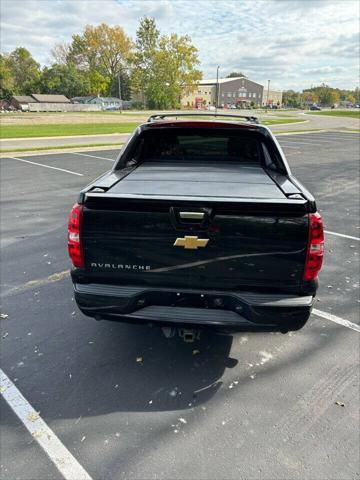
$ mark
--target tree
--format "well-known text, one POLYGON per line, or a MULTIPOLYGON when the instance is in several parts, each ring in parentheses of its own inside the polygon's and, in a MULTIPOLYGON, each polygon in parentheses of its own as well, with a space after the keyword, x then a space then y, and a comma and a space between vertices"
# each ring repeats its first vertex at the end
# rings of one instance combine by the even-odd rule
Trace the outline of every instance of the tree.
POLYGON ((184 88, 192 89, 202 77, 201 72, 194 67, 199 63, 197 56, 197 49, 192 45, 189 37, 172 34, 169 37, 165 36, 160 39, 159 48, 155 55, 154 61, 155 71, 157 75, 152 84, 152 100, 155 108, 179 108, 181 95, 184 88))
POLYGON ((90 82, 90 94, 101 95, 108 95, 109 93, 111 83, 111 79, 105 75, 104 75, 97 70, 91 70, 85 74, 87 74, 90 82))
POLYGON ((0 54, 0 98, 5 98, 9 99, 14 93, 15 87, 14 82, 14 78, 12 73, 10 64, 8 56, 0 54))
POLYGON ((59 43, 61 44, 56 44, 51 51, 51 54, 54 59, 56 64, 61 65, 66 65, 69 61, 70 49, 70 45, 66 43, 59 43))
POLYGON ((128 72, 122 69, 119 74, 112 80, 110 87, 110 95, 114 97, 118 97, 119 95, 119 82, 118 75, 121 75, 120 76, 120 81, 121 99, 124 100, 130 100, 131 96, 131 81, 130 76, 128 72))
POLYGON ((118 75, 122 75, 122 69, 130 63, 133 44, 131 40, 120 26, 111 27, 105 23, 97 26, 87 25, 84 31, 81 35, 73 35, 71 44, 68 49, 65 45, 59 45, 53 50, 53 55, 62 60, 65 58, 67 63, 71 62, 76 65, 78 69, 88 74, 90 81, 90 89, 92 93, 107 95, 112 93, 118 95, 118 90, 115 90, 118 75))
POLYGON ((10 54, 7 59, 7 64, 12 76, 14 88, 13 91, 14 94, 29 94, 34 93, 38 86, 40 78, 40 66, 33 58, 28 50, 22 47, 18 47, 12 52, 10 54))
POLYGON ((234 71, 235 72, 231 72, 229 75, 228 74, 226 78, 243 77, 247 78, 245 77, 247 76, 242 73, 243 72, 238 72, 234 71))
POLYGON ((289 107, 296 108, 300 107, 301 103, 301 96, 299 92, 295 92, 294 90, 288 90, 283 92, 283 103, 284 105, 289 107))
POLYGON ((319 100, 320 104, 324 106, 328 106, 332 105, 340 100, 340 96, 339 93, 324 83, 319 86, 321 87, 316 87, 317 93, 318 91, 319 100))
POLYGON ((329 101, 328 105, 333 105, 339 103, 340 99, 340 95, 339 94, 336 90, 332 90, 329 94, 329 101))
POLYGON ((158 43, 160 38, 160 33, 156 26, 155 20, 153 18, 145 17, 140 20, 140 24, 138 29, 136 33, 136 41, 135 45, 136 49, 134 59, 138 68, 142 68, 144 70, 151 70, 153 57, 158 47, 158 43))
MULTIPOLYGON (((121 69, 129 63, 131 57, 132 43, 131 39, 126 35, 123 29, 119 26, 112 27, 104 23, 100 25, 96 26, 87 25, 84 31, 81 35, 73 35, 72 40, 67 59, 77 65, 80 69, 89 71, 90 76, 98 80, 101 78, 101 90, 104 90, 106 83, 106 93, 109 93, 110 88, 121 69)), ((99 82, 96 87, 99 88, 99 82)))
POLYGON ((136 34, 135 50, 133 58, 134 69, 132 73, 132 88, 135 93, 140 93, 144 104, 145 104, 145 91, 150 84, 150 80, 157 74, 154 70, 155 58, 160 36, 160 33, 153 18, 145 17, 140 19, 140 24, 136 34))
POLYGON ((134 63, 135 67, 133 77, 134 86, 136 90, 142 92, 145 97, 150 108, 179 108, 182 91, 185 86, 191 91, 202 77, 201 72, 196 68, 199 63, 196 47, 191 43, 190 37, 173 34, 169 36, 160 36, 153 18, 142 18, 138 29, 134 57, 134 63))
POLYGON ((55 64, 50 67, 45 67, 42 73, 40 83, 42 93, 58 94, 62 94, 70 98, 77 96, 87 95, 87 94, 91 93, 91 80, 85 71, 83 72, 76 68, 75 64, 67 64, 63 65, 55 64))
POLYGON ((315 92, 311 91, 304 91, 302 95, 302 101, 308 105, 316 103, 318 103, 319 99, 315 92))
POLYGON ((356 103, 360 103, 360 91, 359 87, 356 87, 353 93, 355 98, 355 101, 356 103))
POLYGON ((335 89, 323 83, 319 86, 313 87, 309 89, 304 90, 303 93, 307 92, 311 92, 318 97, 318 101, 321 105, 326 106, 330 106, 334 104, 339 102, 342 93, 339 89, 335 89))

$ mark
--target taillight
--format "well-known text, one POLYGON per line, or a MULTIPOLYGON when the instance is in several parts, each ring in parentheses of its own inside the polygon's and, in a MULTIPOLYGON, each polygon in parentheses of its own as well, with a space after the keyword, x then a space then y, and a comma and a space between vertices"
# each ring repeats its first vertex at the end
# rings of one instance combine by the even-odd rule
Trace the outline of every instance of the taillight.
POLYGON ((69 255, 71 259, 74 266, 80 268, 84 268, 85 264, 84 259, 82 245, 81 233, 82 227, 83 205, 75 204, 72 208, 69 218, 68 225, 68 247, 69 255))
POLYGON ((323 222, 320 215, 318 212, 309 214, 309 236, 306 260, 303 279, 306 281, 309 281, 317 278, 319 272, 320 272, 322 265, 324 253, 324 237, 323 222))

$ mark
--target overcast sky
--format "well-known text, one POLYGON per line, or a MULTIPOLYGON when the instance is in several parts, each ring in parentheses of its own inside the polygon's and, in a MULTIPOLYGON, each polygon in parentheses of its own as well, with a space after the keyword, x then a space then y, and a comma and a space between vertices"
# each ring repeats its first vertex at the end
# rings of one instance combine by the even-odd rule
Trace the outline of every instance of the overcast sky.
POLYGON ((140 18, 145 15, 154 17, 162 33, 174 32, 181 35, 188 34, 197 48, 205 78, 215 78, 217 64, 221 67, 221 75, 225 76, 233 70, 240 70, 250 78, 264 84, 270 78, 272 88, 290 89, 301 89, 324 82, 336 87, 355 88, 359 81, 359 0, 162 0, 1 0, 1 52, 8 52, 21 45, 30 50, 35 59, 43 65, 51 63, 50 49, 58 42, 70 42, 72 34, 81 32, 86 24, 96 25, 102 22, 121 25, 129 36, 134 37, 140 18))

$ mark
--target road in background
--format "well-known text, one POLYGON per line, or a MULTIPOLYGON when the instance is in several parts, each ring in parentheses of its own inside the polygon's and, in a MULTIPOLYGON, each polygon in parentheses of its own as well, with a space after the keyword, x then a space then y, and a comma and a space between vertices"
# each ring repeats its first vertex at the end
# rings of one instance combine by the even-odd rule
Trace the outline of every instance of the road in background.
MULTIPOLYGON (((1 159, 2 201, 2 312, 9 316, 1 321, 1 358, 4 371, 70 452, 93 479, 126 479, 150 478, 167 479, 318 479, 351 480, 359 474, 358 366, 360 333, 314 315, 302 330, 288 334, 246 333, 230 336, 204 332, 197 343, 187 345, 178 338, 166 339, 157 328, 95 321, 82 315, 74 304, 66 247, 66 225, 68 213, 82 187, 110 167, 117 154, 116 150, 72 153, 26 157, 37 165, 13 159, 1 159)), ((358 137, 351 134, 325 133, 279 137, 293 172, 314 194, 328 230, 359 238, 359 146, 358 137)), ((359 324, 359 241, 327 234, 325 262, 315 308, 359 324)), ((63 478, 6 403, 2 401, 2 476, 5 480, 34 478, 43 480, 63 478)))
MULTIPOLYGON (((285 120, 285 117, 300 120, 300 123, 294 123, 271 125, 270 128, 274 133, 284 132, 289 130, 294 131, 311 131, 315 129, 328 130, 355 129, 359 130, 360 126, 359 119, 344 117, 337 117, 310 115, 302 111, 270 111, 264 115, 264 111, 248 110, 236 111, 234 115, 245 115, 258 116, 262 121, 271 120, 285 120)), ((122 143, 129 137, 129 134, 108 134, 106 135, 88 135, 64 137, 23 138, 15 139, 0 139, 0 144, 1 150, 6 151, 22 149, 33 149, 37 148, 84 145, 114 145, 122 143)), ((113 115, 91 115, 92 121, 113 122, 119 121, 119 123, 131 121, 145 122, 149 115, 155 112, 130 112, 121 116, 113 115)), ((81 121, 88 123, 90 121, 83 115, 77 117, 61 114, 61 123, 71 123, 71 121, 78 123, 81 121)), ((51 115, 49 119, 50 124, 57 120, 57 116, 51 115)), ((26 122, 28 117, 23 115, 19 117, 19 121, 26 122)), ((227 110, 224 114, 234 114, 234 112, 227 110)), ((17 120, 10 117, 3 120, 17 120)), ((46 116, 44 114, 41 123, 43 123, 46 116)), ((178 112, 184 114, 184 111, 178 112)), ((201 112, 195 112, 201 115, 201 112)), ((31 121, 37 121, 36 118, 31 121)))

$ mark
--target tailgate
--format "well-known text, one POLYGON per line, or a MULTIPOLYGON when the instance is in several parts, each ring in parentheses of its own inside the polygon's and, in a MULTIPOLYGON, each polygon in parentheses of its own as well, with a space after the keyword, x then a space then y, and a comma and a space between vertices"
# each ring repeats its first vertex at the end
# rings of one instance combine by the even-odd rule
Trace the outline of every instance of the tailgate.
POLYGON ((143 197, 138 199, 119 191, 110 198, 105 194, 100 198, 93 194, 88 197, 84 210, 83 227, 83 243, 88 281, 118 284, 213 289, 241 289, 262 288, 287 291, 297 290, 301 282, 306 253, 308 230, 308 218, 306 213, 298 208, 291 208, 290 202, 281 205, 281 201, 241 202, 217 200, 218 191, 213 188, 213 199, 177 199, 168 199, 166 195, 156 199, 143 197))

